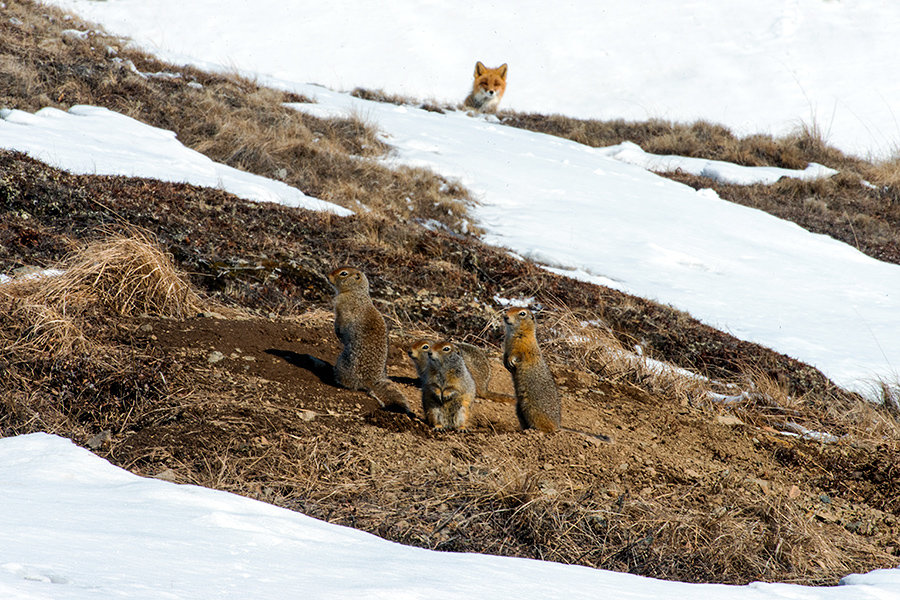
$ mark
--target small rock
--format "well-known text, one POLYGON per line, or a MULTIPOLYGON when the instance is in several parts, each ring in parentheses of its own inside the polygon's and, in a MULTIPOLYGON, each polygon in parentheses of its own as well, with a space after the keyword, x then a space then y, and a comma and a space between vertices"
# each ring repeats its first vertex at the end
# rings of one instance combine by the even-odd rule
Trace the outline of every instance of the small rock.
POLYGON ((801 492, 800 488, 796 485, 792 485, 788 492, 788 497, 792 499, 795 499, 800 496, 801 492))
POLYGON ((221 361, 225 358, 224 354, 218 351, 212 351, 208 356, 207 361, 211 364, 215 364, 221 361))
POLYGON ((142 325, 138 329, 143 332, 148 333, 153 331, 153 328, 151 324, 147 323, 142 325))
POLYGON ((87 446, 93 450, 97 450, 101 448, 104 444, 112 438, 112 432, 109 430, 104 430, 91 437, 87 442, 87 446))
POLYGON ((767 480, 756 478, 752 478, 749 480, 757 485, 764 494, 769 495, 771 491, 771 483, 767 480))
POLYGON ((558 491, 552 482, 541 481, 538 486, 542 494, 548 497, 554 497, 558 495, 558 491))
POLYGON ((728 426, 733 426, 744 425, 743 421, 737 417, 733 415, 718 415, 715 420, 720 424, 728 426))
POLYGON ((304 409, 297 412, 298 416, 301 420, 309 422, 315 419, 317 415, 314 411, 304 409))
POLYGON ((225 317, 219 313, 211 311, 205 311, 198 313, 198 316, 202 318, 225 319, 225 317))
POLYGON ((164 480, 164 481, 175 482, 177 481, 177 476, 175 472, 171 468, 167 468, 162 471, 156 474, 153 478, 164 480))

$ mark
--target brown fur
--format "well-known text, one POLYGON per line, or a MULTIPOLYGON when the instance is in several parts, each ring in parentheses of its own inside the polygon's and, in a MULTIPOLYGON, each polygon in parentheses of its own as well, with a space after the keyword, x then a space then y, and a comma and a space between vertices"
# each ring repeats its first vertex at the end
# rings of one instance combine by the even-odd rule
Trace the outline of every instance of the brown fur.
POLYGON ((428 352, 428 358, 424 373, 422 389, 422 400, 426 423, 437 429, 465 429, 467 424, 469 408, 475 396, 475 383, 465 365, 462 354, 456 344, 446 341, 432 345, 428 352))
POLYGON ((480 61, 476 63, 472 93, 463 101, 465 106, 481 112, 495 112, 506 88, 507 64, 505 63, 499 67, 491 69, 486 67, 480 61))
POLYGON ((534 428, 547 433, 554 432, 560 428, 561 416, 561 403, 559 393, 551 372, 544 359, 537 343, 535 332, 536 328, 534 315, 529 309, 513 307, 507 310, 503 316, 506 327, 504 343, 504 364, 512 375, 516 396, 516 411, 522 429, 534 428))
POLYGON ((407 401, 402 392, 387 379, 386 366, 388 351, 387 329, 383 318, 374 305, 369 295, 369 284, 365 275, 354 267, 345 266, 334 270, 328 277, 336 293, 334 299, 335 321, 335 332, 344 347, 336 360, 334 370, 335 380, 338 385, 348 389, 365 391, 377 399, 384 408, 409 412, 407 401))
MULTIPOLYGON (((477 397, 496 402, 510 403, 515 402, 515 398, 506 394, 491 392, 489 388, 492 372, 491 362, 486 351, 474 345, 457 341, 456 345, 460 351, 466 366, 475 383, 477 397)), ((424 380, 424 373, 427 366, 428 352, 432 344, 432 340, 420 339, 409 346, 407 353, 415 367, 421 384, 424 380)))

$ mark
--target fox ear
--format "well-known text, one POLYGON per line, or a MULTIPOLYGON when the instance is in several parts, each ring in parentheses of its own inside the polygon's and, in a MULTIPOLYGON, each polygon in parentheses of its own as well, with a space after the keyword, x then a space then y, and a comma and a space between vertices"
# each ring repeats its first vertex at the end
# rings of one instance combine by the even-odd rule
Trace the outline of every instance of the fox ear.
POLYGON ((499 75, 502 79, 506 80, 507 70, 507 64, 505 63, 498 68, 499 75))
POLYGON ((477 63, 476 61, 475 72, 475 77, 479 77, 486 71, 486 67, 484 66, 482 62, 478 61, 477 63))

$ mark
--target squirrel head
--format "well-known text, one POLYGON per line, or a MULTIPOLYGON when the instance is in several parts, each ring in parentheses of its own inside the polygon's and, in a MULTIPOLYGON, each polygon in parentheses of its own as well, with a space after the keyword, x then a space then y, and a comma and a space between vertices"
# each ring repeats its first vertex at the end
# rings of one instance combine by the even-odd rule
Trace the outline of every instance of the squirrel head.
POLYGON ((459 353, 458 347, 452 342, 444 340, 432 345, 428 352, 429 359, 441 363, 451 356, 459 353))
POLYGON ((368 292, 369 286, 368 280, 364 274, 356 268, 348 266, 344 266, 336 269, 328 275, 328 279, 337 293, 339 293, 351 290, 361 289, 368 292))
POLYGON ((424 356, 427 357, 428 353, 431 348, 431 343, 429 340, 421 339, 415 342, 408 348, 407 353, 408 356, 415 361, 424 356))
POLYGON ((526 308, 522 307, 511 307, 504 312, 503 319, 508 331, 516 331, 524 329, 534 329, 535 325, 535 318, 533 312, 526 308))

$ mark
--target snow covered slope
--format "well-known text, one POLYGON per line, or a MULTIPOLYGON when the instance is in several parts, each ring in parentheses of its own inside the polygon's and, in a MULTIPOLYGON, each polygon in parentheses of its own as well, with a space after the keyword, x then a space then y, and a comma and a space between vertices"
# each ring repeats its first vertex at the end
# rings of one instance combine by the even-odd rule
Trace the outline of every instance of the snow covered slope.
POLYGON ((759 343, 814 365, 840 385, 870 394, 877 378, 895 382, 900 368, 900 332, 900 266, 875 260, 847 245, 759 211, 721 200, 711 189, 698 191, 610 157, 610 149, 596 149, 554 137, 499 125, 488 118, 472 118, 462 113, 436 114, 428 111, 367 101, 312 86, 291 86, 294 90, 319 100, 317 104, 293 104, 295 108, 323 116, 359 114, 378 124, 396 150, 395 161, 429 168, 462 181, 482 200, 473 213, 487 231, 486 240, 576 277, 674 305, 701 320, 745 340, 759 343))
POLYGON ((259 598, 312 599, 348 598, 395 599, 507 598, 519 600, 625 598, 632 600, 674 600, 688 597, 700 600, 752 600, 800 598, 807 600, 900 600, 900 571, 879 571, 845 579, 846 585, 833 588, 807 588, 791 585, 758 583, 740 587, 676 583, 555 563, 463 553, 440 553, 389 542, 363 532, 319 521, 297 513, 223 492, 138 477, 113 466, 67 440, 43 433, 0 440, 0 597, 10 600, 177 599, 237 599, 259 598))
POLYGON ((68 112, 49 107, 32 114, 18 110, 0 109, 0 147, 24 152, 48 164, 79 174, 118 175, 149 178, 223 189, 239 197, 253 201, 277 202, 288 206, 327 211, 343 216, 353 212, 334 204, 307 196, 300 191, 281 182, 238 170, 212 160, 200 153, 183 146, 173 132, 153 127, 104 108, 89 106, 74 106, 68 112))
POLYGON ((900 139, 900 78, 896 77, 897 32, 900 28, 900 3, 881 0, 657 0, 553 3, 551 10, 544 0, 512 0, 445 2, 398 0, 388 3, 335 0, 328 2, 184 0, 52 0, 177 61, 210 63, 297 82, 312 82, 343 91, 361 86, 442 101, 461 102, 470 89, 476 59, 490 66, 509 63, 509 86, 501 106, 519 110, 593 118, 641 120, 653 117, 681 121, 704 119, 724 124, 740 134, 763 133, 785 134, 804 124, 819 128, 831 144, 857 155, 885 156, 897 150, 900 139))
MULTIPOLYGON (((620 160, 623 151, 633 160, 649 159, 633 148, 596 149, 558 138, 499 125, 490 118, 474 118, 458 112, 444 114, 362 100, 317 86, 269 81, 318 100, 316 104, 293 104, 294 108, 320 116, 363 115, 378 125, 395 151, 387 162, 423 166, 460 180, 481 199, 472 214, 486 230, 485 240, 571 276, 674 305, 711 325, 795 357, 820 369, 841 386, 875 396, 879 379, 895 383, 900 366, 900 338, 890 333, 900 331, 900 266, 879 262, 830 237, 812 234, 795 225, 759 211, 720 200, 712 190, 697 191, 620 160)), ((47 162, 72 171, 145 176, 223 187, 246 197, 348 213, 345 209, 310 198, 282 183, 230 169, 178 144, 172 133, 152 128, 104 109, 77 106, 69 113, 47 108, 34 115, 12 111, 0 124, 1 144, 28 151, 47 162)), ((720 163, 708 167, 748 181, 785 172, 720 163)), ((809 176, 804 170, 789 175, 809 176)))

